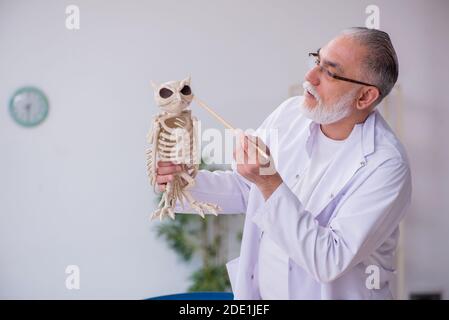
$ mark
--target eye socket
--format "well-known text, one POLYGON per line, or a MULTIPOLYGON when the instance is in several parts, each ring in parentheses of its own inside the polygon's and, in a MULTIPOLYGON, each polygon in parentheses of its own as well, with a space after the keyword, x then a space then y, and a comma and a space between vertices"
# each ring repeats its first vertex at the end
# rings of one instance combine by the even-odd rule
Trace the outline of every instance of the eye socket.
POLYGON ((184 95, 191 95, 192 91, 191 93, 191 89, 190 86, 186 85, 181 89, 180 93, 181 92, 184 95))
POLYGON ((173 91, 169 90, 171 89, 165 88, 161 88, 159 92, 160 97, 165 98, 163 99, 169 98, 172 94, 173 96, 173 91))

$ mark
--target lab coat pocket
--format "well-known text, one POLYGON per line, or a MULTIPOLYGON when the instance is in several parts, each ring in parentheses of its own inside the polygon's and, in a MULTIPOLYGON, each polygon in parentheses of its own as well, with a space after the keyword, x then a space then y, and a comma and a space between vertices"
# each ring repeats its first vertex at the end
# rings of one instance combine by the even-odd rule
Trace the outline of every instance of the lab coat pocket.
POLYGON ((230 261, 226 264, 226 266, 231 284, 232 291, 235 292, 236 286, 237 276, 239 264, 239 261, 240 257, 238 257, 230 261))

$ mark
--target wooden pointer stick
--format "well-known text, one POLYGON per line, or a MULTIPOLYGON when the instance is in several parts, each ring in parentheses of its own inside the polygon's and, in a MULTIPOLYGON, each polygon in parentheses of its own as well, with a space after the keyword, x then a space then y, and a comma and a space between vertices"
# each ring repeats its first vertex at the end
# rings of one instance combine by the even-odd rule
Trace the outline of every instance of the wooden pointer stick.
MULTIPOLYGON (((193 98, 197 103, 199 105, 211 114, 220 122, 227 128, 233 130, 234 133, 236 133, 236 129, 225 120, 202 101, 197 98, 194 96, 193 98)), ((260 153, 265 159, 265 160, 269 160, 270 158, 257 144, 250 139, 248 139, 257 149, 260 153)))

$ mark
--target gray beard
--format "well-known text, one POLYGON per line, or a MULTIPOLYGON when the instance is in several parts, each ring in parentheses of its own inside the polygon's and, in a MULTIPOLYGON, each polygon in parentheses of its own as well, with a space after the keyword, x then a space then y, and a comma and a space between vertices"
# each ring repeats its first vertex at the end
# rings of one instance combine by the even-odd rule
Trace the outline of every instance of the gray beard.
POLYGON ((328 124, 332 123, 337 122, 347 117, 351 114, 353 101, 354 101, 356 93, 356 89, 343 95, 337 102, 332 105, 328 106, 323 104, 320 99, 315 107, 311 108, 306 104, 305 100, 302 101, 300 105, 300 111, 308 118, 319 124, 328 124))

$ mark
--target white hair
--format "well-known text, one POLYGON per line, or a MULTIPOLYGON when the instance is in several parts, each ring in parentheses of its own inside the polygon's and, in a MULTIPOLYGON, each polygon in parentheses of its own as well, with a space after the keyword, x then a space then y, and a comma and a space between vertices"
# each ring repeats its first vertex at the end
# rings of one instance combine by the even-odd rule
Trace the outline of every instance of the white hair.
POLYGON ((380 91, 380 95, 374 105, 380 104, 384 97, 388 95, 394 86, 398 78, 399 69, 397 56, 389 35, 385 32, 379 30, 362 27, 353 27, 343 31, 342 34, 352 38, 367 48, 367 54, 361 65, 362 70, 361 71, 365 79, 365 81, 378 87, 380 91))

